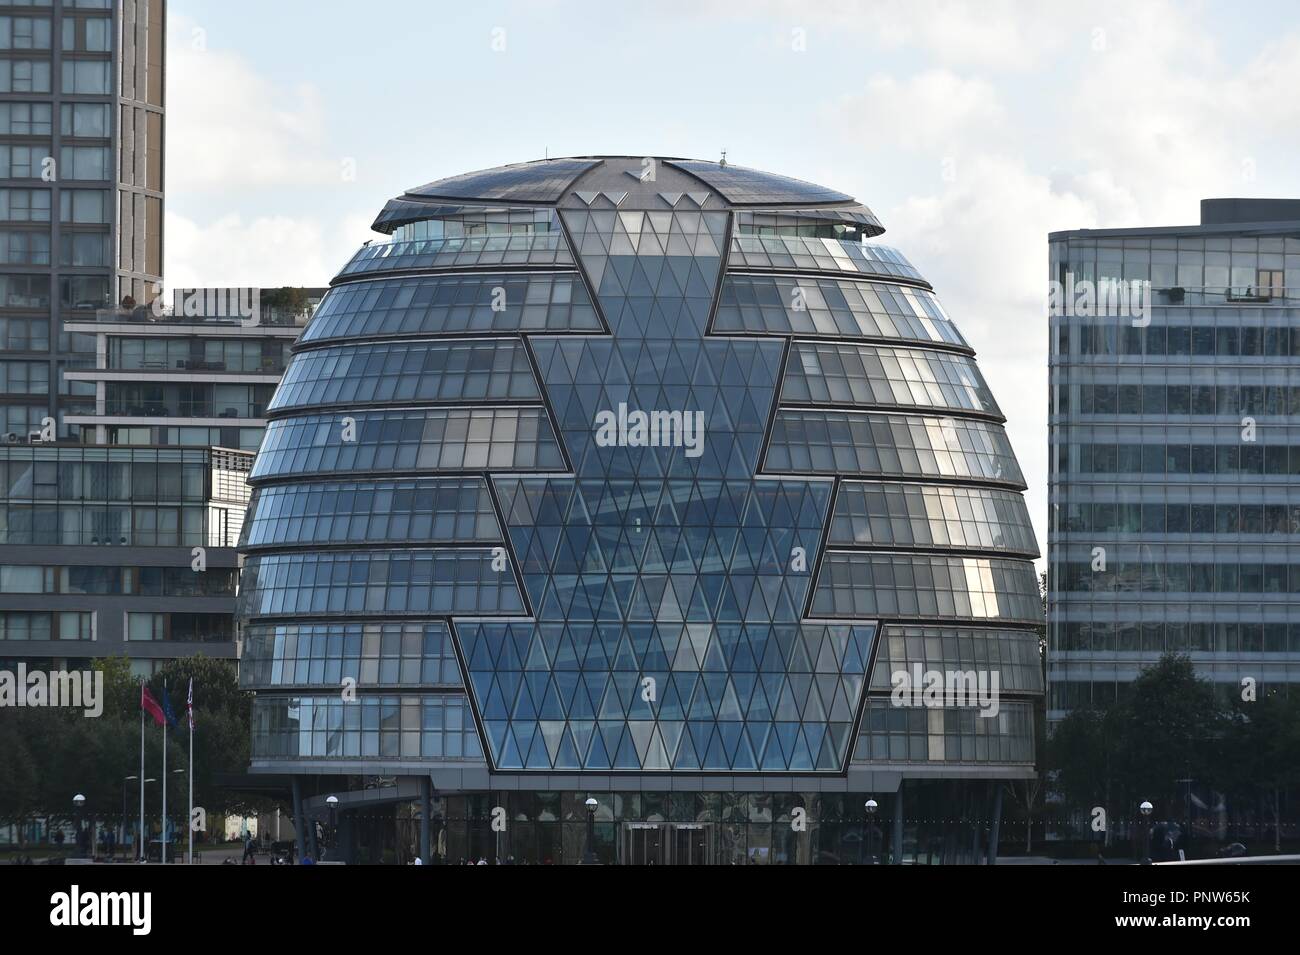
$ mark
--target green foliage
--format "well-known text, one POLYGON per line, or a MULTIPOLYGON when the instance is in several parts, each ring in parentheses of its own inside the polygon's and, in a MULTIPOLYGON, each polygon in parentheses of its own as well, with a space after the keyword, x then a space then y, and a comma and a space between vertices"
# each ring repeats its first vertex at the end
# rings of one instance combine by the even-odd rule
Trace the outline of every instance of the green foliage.
MULTIPOLYGON (((104 674, 103 713, 97 718, 86 718, 80 710, 61 708, 6 708, 0 712, 0 823, 46 814, 55 822, 73 819, 72 796, 79 792, 86 796, 86 812, 102 817, 120 817, 125 790, 128 818, 138 814, 138 781, 125 779, 140 772, 140 687, 124 657, 95 660, 92 667, 104 674)), ((210 815, 257 810, 261 803, 215 786, 216 775, 245 772, 249 763, 251 695, 238 687, 233 662, 197 656, 170 661, 148 683, 159 699, 166 679, 178 725, 168 730, 168 802, 178 820, 183 818, 187 792, 187 775, 173 771, 187 768, 188 734, 185 718, 185 691, 193 676, 196 722, 194 738, 194 798, 210 815)), ((144 737, 146 777, 162 778, 162 730, 147 716, 144 737)), ((161 798, 158 783, 146 787, 147 812, 156 816, 161 798)))

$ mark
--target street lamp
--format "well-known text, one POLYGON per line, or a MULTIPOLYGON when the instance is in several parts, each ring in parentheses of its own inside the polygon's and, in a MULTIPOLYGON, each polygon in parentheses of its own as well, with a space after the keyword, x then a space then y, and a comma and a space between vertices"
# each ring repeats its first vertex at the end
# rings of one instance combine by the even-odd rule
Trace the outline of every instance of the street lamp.
POLYGON ((1149 801, 1145 800, 1140 803, 1139 809, 1143 819, 1143 855, 1142 864, 1148 865, 1152 863, 1150 856, 1150 838, 1151 832, 1150 817, 1153 811, 1153 804, 1149 801))
POLYGON ((127 814, 127 782, 136 781, 140 778, 134 774, 123 778, 123 799, 122 803, 123 807, 119 828, 119 841, 124 850, 126 844, 125 829, 127 814))
POLYGON ((82 822, 82 810, 86 801, 85 797, 80 793, 76 793, 72 799, 76 812, 75 838, 77 849, 80 852, 81 844, 82 822))
POLYGON ((598 807, 598 801, 589 795, 584 804, 587 810, 587 843, 582 862, 583 865, 594 865, 598 864, 594 848, 594 826, 595 814, 598 807))
POLYGON ((329 795, 326 800, 329 811, 330 834, 329 839, 329 845, 331 861, 338 861, 334 858, 336 846, 336 812, 339 801, 336 795, 329 795))
POLYGON ((870 797, 864 804, 868 819, 868 846, 869 864, 879 864, 877 843, 880 832, 874 820, 879 807, 877 801, 870 797))

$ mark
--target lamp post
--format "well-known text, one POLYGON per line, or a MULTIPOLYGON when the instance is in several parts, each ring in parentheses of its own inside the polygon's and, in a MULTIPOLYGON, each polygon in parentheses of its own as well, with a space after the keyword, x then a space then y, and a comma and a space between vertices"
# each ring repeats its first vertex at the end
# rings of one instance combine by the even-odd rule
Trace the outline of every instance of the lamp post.
POLYGON ((593 797, 589 796, 584 802, 587 812, 587 833, 586 848, 582 861, 583 865, 598 865, 594 847, 594 826, 595 814, 598 807, 598 801, 593 797))
POLYGON ((80 792, 74 795, 72 802, 76 810, 75 823, 75 834, 74 839, 79 853, 81 846, 83 808, 86 801, 85 797, 80 792))
POLYGON ((1152 864, 1152 860, 1150 856, 1150 838, 1151 830, 1150 817, 1153 811, 1153 805, 1150 801, 1144 800, 1139 807, 1140 812, 1143 818, 1142 831, 1143 829, 1143 841, 1142 864, 1147 865, 1152 864))
POLYGON ((868 838, 868 848, 869 864, 879 864, 879 859, 877 846, 879 830, 875 822, 875 817, 878 810, 878 802, 873 798, 869 798, 864 805, 867 814, 868 826, 867 832, 868 838))
POLYGON ((328 846, 332 863, 338 860, 333 857, 336 855, 336 814, 339 801, 336 795, 329 795, 326 800, 329 811, 329 820, 330 830, 328 846))
POLYGON ((123 810, 119 828, 119 842, 124 849, 126 844, 125 833, 125 829, 127 813, 127 783, 138 780, 140 778, 134 774, 123 778, 123 810))

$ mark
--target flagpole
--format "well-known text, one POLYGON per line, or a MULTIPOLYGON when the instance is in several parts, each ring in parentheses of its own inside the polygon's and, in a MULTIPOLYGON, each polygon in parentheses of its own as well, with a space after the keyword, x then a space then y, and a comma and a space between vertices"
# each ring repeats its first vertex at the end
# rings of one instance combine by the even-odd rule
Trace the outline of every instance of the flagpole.
POLYGON ((139 861, 145 861, 144 851, 145 803, 145 731, 143 699, 143 682, 141 683, 142 690, 140 711, 141 727, 140 768, 139 776, 140 786, 140 812, 139 829, 137 833, 137 856, 139 861))
MULTIPOLYGON (((162 824, 160 858, 162 864, 166 865, 167 843, 167 832, 166 828, 167 816, 167 721, 164 717, 163 724, 163 741, 162 774, 161 786, 162 790, 162 824)), ((166 681, 164 681, 163 693, 166 700, 166 681)))
POLYGON ((189 740, 188 803, 187 825, 188 835, 188 843, 187 864, 193 865, 193 721, 191 717, 187 720, 189 727, 189 740))

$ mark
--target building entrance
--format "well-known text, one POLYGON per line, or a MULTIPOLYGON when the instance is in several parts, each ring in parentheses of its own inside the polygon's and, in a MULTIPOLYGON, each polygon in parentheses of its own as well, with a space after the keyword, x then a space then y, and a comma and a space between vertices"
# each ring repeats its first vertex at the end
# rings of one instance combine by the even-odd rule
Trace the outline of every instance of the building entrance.
POLYGON ((624 823, 620 846, 620 865, 706 865, 711 862, 713 827, 707 824, 659 823, 624 823))

